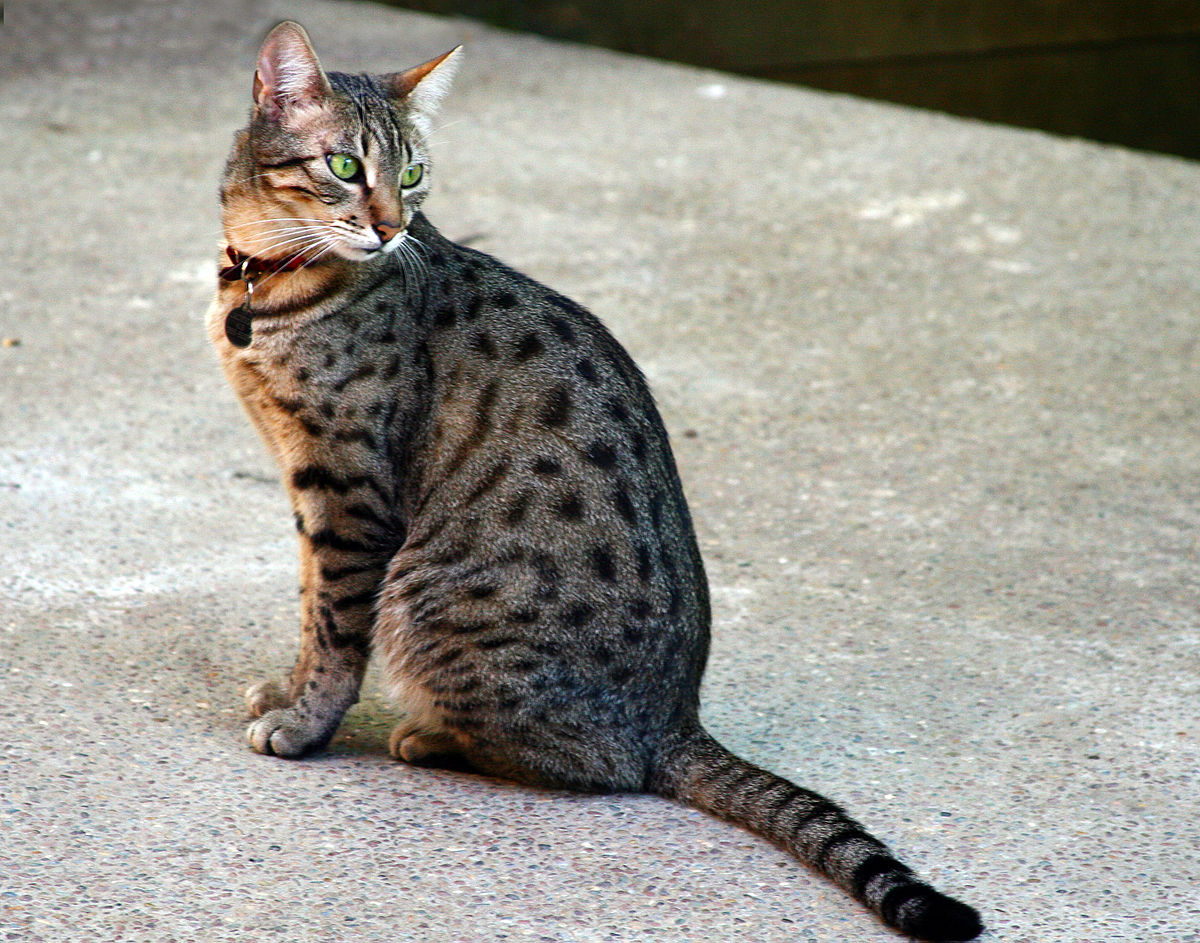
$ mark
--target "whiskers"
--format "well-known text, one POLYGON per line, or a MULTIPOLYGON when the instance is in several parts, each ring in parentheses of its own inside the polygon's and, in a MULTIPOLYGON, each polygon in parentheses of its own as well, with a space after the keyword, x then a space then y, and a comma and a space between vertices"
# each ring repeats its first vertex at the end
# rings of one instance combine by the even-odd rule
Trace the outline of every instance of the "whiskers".
POLYGON ((270 176, 270 170, 253 174, 234 180, 229 180, 226 186, 235 187, 245 185, 250 183, 256 180, 266 178, 270 176))
MULTIPOLYGON (((296 250, 282 265, 289 266, 299 259, 304 259, 295 271, 302 270, 315 264, 324 256, 337 246, 339 241, 337 237, 331 234, 323 233, 300 245, 296 250)), ((280 268, 260 281, 260 286, 268 282, 287 269, 280 268)))
POLYGON ((461 118, 441 123, 437 127, 431 128, 428 134, 427 139, 432 142, 436 139, 439 145, 453 143, 452 141, 441 137, 443 132, 448 128, 461 123, 465 120, 461 118))
POLYGON ((255 283, 256 289, 266 285, 285 271, 298 271, 311 266, 338 246, 341 237, 327 224, 303 217, 267 217, 242 224, 227 227, 227 235, 242 250, 253 256, 278 261, 278 268, 255 283))
MULTIPOLYGON (((274 269, 255 281, 255 289, 278 282, 282 277, 313 266, 331 254, 340 255, 350 248, 367 254, 364 259, 383 255, 363 245, 365 231, 346 220, 323 221, 311 218, 278 216, 259 218, 226 226, 226 237, 238 251, 271 264, 262 267, 274 269)), ((405 232, 388 245, 388 251, 396 260, 403 286, 405 305, 420 305, 431 275, 427 246, 409 232, 405 232)))
POLYGON ((426 246, 415 237, 406 232, 400 239, 395 248, 403 279, 406 303, 420 300, 422 290, 429 280, 430 276, 426 246))
POLYGON ((281 233, 295 233, 308 232, 325 228, 325 224, 310 217, 262 217, 241 224, 225 226, 227 234, 241 240, 239 235, 249 230, 245 237, 250 240, 281 233))

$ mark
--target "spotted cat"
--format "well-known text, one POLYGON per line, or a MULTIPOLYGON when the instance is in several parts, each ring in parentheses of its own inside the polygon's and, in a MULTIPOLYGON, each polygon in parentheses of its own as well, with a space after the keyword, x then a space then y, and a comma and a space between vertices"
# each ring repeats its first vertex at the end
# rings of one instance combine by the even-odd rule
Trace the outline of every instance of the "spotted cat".
POLYGON ((302 28, 284 22, 268 36, 259 55, 249 124, 236 135, 221 189, 225 253, 207 327, 226 374, 282 471, 299 535, 302 602, 300 653, 289 678, 250 688, 248 741, 258 752, 294 758, 325 747, 357 696, 369 655, 379 656, 405 717, 390 738, 393 755, 412 764, 454 765, 528 784, 592 791, 645 791, 667 796, 747 827, 795 854, 904 932, 929 940, 970 940, 982 930, 976 911, 924 884, 833 802, 734 756, 702 729, 697 696, 709 646, 710 610, 706 580, 666 432, 640 371, 600 322, 582 307, 486 255, 446 240, 420 211, 432 179, 428 124, 460 58, 458 50, 394 75, 325 74, 302 28))

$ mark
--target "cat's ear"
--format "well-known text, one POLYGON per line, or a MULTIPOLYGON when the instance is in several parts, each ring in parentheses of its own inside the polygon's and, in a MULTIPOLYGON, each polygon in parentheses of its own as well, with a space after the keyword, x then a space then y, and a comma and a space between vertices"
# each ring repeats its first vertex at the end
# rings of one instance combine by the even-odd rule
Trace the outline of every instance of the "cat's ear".
POLYGON ((433 117, 449 89, 462 57, 461 45, 435 58, 405 71, 384 76, 384 80, 390 88, 395 99, 402 100, 412 109, 426 117, 433 117))
POLYGON ((261 112, 271 119, 277 119, 289 110, 321 103, 332 91, 304 29, 294 22, 282 22, 271 31, 260 50, 253 88, 254 100, 261 112))

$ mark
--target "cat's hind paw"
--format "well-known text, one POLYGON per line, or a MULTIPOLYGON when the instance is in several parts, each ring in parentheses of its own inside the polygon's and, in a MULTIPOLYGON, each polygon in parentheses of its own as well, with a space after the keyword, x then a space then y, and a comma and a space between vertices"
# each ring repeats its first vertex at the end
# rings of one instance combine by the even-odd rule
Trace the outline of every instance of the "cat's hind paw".
POLYGON ((409 723, 401 723, 393 730, 389 744, 389 751, 393 758, 412 765, 443 767, 458 767, 465 764, 460 752, 461 747, 457 740, 449 734, 439 734, 416 732, 409 723))
POLYGON ((290 701, 282 685, 272 680, 264 680, 250 686, 245 692, 244 696, 247 709, 251 717, 259 718, 271 711, 289 707, 290 701))
POLYGON ((389 740, 389 754, 396 760, 405 761, 402 751, 402 745, 405 740, 413 736, 417 727, 407 720, 402 720, 392 731, 389 740))

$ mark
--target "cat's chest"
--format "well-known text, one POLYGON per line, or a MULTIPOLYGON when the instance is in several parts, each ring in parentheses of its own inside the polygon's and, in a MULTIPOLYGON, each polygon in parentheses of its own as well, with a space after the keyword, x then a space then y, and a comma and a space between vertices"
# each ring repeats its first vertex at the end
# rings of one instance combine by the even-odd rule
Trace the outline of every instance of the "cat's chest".
POLYGON ((262 331, 250 348, 236 353, 226 367, 256 424, 285 468, 321 462, 347 468, 375 465, 397 413, 414 399, 410 381, 412 355, 386 322, 361 324, 349 319, 349 324, 320 325, 322 329, 291 333, 262 331))

